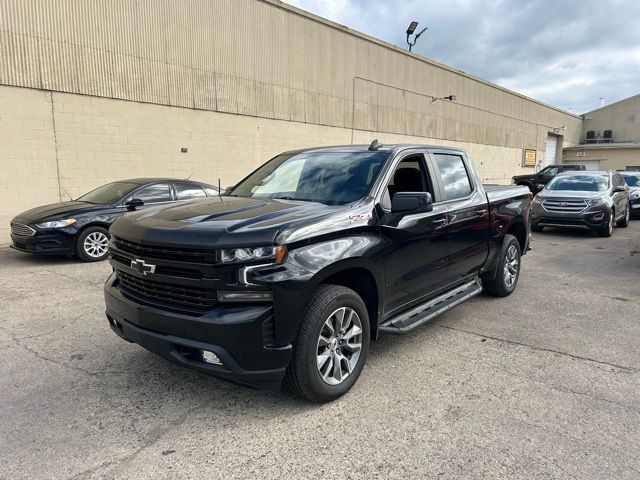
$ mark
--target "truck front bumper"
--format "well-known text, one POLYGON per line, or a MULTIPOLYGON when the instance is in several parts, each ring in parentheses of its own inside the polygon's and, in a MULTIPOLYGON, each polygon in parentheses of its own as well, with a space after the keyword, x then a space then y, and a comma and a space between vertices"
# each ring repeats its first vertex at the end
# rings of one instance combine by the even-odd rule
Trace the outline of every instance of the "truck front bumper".
POLYGON ((273 323, 273 305, 233 306, 220 306, 201 316, 186 315, 159 310, 130 300, 113 284, 118 281, 113 274, 105 285, 106 315, 112 330, 121 337, 165 358, 174 363, 243 385, 270 390, 279 390, 291 357, 292 346, 267 346, 270 328, 273 323))

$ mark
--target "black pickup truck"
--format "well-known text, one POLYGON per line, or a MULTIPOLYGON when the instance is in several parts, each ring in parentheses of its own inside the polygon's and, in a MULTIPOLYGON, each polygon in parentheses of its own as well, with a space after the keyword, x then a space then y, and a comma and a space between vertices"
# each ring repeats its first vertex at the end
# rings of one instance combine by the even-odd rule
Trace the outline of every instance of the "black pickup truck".
POLYGON ((176 363, 245 385, 276 390, 283 384, 295 394, 319 403, 332 400, 349 391, 362 371, 371 341, 384 333, 405 333, 484 290, 494 296, 508 296, 515 288, 520 272, 521 255, 528 251, 531 197, 527 188, 515 186, 483 187, 469 157, 463 150, 421 145, 382 145, 374 141, 371 145, 305 149, 280 154, 253 172, 224 195, 184 204, 150 208, 125 215, 112 225, 109 252, 113 273, 105 284, 106 312, 111 328, 120 336, 176 363))

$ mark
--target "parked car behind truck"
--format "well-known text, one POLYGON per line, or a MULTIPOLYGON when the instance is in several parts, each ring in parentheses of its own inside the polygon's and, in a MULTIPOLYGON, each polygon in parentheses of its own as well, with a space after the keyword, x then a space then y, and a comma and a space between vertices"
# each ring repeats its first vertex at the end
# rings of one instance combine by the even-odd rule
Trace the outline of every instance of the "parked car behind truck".
POLYGON ((534 195, 536 194, 557 175, 565 171, 575 171, 586 170, 586 166, 579 164, 558 164, 556 165, 550 165, 535 174, 530 174, 515 176, 512 179, 512 183, 517 185, 526 186, 534 195))
POLYGON ((560 228, 582 229, 596 231, 600 236, 611 237, 615 225, 624 228, 628 226, 630 217, 631 209, 629 201, 629 189, 619 172, 591 171, 584 172, 564 172, 552 180, 533 200, 531 225, 532 231, 542 231, 545 227, 560 228))
POLYGON ((341 396, 353 386, 365 365, 370 343, 384 333, 405 333, 484 290, 495 296, 509 295, 516 287, 521 269, 521 256, 527 251, 529 234, 530 192, 524 187, 493 187, 486 192, 464 150, 418 145, 381 145, 374 142, 371 146, 351 146, 308 149, 282 153, 255 171, 221 197, 130 214, 116 221, 111 228, 110 261, 114 271, 105 285, 106 314, 114 333, 176 363, 246 385, 277 389, 283 384, 295 394, 315 402, 326 402, 341 396))
POLYGON ((189 200, 219 194, 218 189, 214 186, 190 180, 162 178, 137 178, 113 182, 102 186, 74 200, 37 207, 24 212, 13 218, 10 224, 12 245, 14 249, 29 253, 47 255, 76 255, 80 260, 89 262, 104 260, 107 255, 107 246, 109 237, 108 226, 125 213, 130 205, 141 207, 189 200))

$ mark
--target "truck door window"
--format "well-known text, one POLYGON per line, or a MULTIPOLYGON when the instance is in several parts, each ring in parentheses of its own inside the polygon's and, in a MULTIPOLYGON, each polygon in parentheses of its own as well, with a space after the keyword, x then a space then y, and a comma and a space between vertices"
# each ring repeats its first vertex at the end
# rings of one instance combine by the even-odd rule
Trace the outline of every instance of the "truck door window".
POLYGON ((401 160, 396 167, 385 191, 381 203, 382 207, 388 210, 391 208, 391 201, 394 195, 399 192, 428 192, 434 195, 430 179, 425 168, 424 159, 422 154, 411 155, 401 160))
POLYGON ((472 186, 462 157, 457 155, 443 154, 434 154, 435 160, 441 177, 445 192, 445 200, 452 200, 466 197, 472 193, 472 186))

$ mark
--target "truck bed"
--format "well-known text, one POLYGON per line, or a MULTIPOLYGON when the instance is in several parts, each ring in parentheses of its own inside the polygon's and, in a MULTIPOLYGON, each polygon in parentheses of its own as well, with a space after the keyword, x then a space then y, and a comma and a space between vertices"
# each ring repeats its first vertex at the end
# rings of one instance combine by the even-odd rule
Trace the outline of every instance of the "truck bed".
POLYGON ((483 184, 489 202, 491 203, 501 201, 508 199, 517 199, 528 198, 530 194, 528 187, 523 186, 511 185, 483 184))

